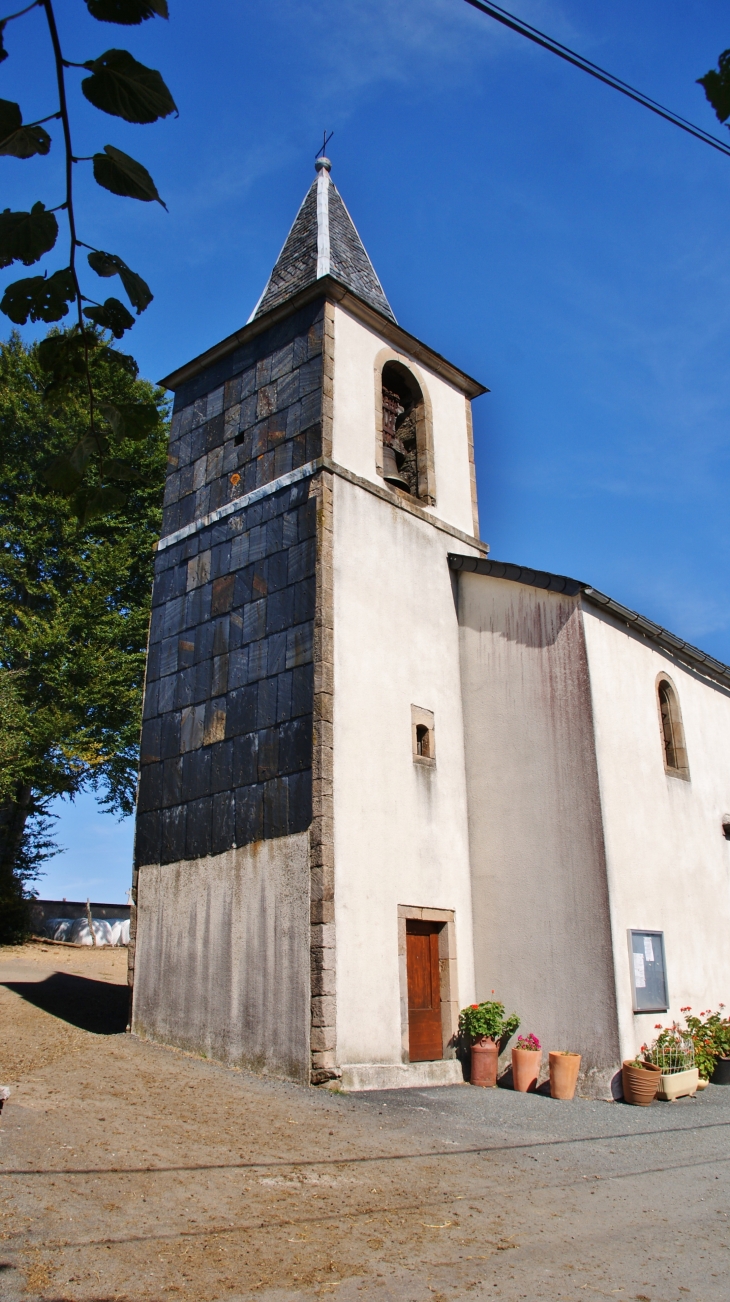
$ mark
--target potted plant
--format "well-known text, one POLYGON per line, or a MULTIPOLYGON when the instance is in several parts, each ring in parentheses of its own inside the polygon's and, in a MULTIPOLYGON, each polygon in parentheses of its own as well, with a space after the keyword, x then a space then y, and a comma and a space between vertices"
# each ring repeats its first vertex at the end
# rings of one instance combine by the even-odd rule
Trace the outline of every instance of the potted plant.
MULTIPOLYGON (((730 1019, 720 1017, 713 1031, 713 1043, 717 1052, 713 1072, 710 1079, 712 1084, 730 1085, 730 1019)), ((720 1010, 724 1009, 724 1005, 720 1005, 720 1010)))
POLYGON ((505 1017, 505 1006, 497 1001, 485 1001, 467 1007, 461 1011, 459 1019, 459 1030, 464 1041, 470 1046, 471 1052, 470 1080, 472 1085, 487 1087, 496 1087, 499 1050, 514 1033, 519 1025, 519 1017, 514 1013, 505 1017))
POLYGON ((572 1100, 575 1092, 581 1059, 581 1055, 570 1051, 549 1051, 549 1058, 550 1094, 553 1099, 572 1100))
POLYGON ((512 1048, 512 1061, 513 1087, 516 1092, 535 1092, 542 1059, 542 1049, 540 1041, 533 1033, 526 1036, 518 1036, 517 1045, 512 1048))
POLYGON ((688 1031, 682 1028, 675 1021, 670 1028, 657 1023, 655 1028, 661 1032, 650 1048, 642 1047, 645 1060, 658 1066, 661 1074, 657 1097, 669 1101, 685 1096, 693 1096, 697 1091, 699 1079, 699 1072, 695 1062, 695 1052, 694 1043, 688 1031))
POLYGON ((650 1105, 656 1097, 659 1088, 661 1075, 659 1067, 655 1064, 639 1058, 631 1060, 625 1060, 622 1065, 622 1075, 623 1097, 625 1102, 633 1105, 644 1106, 650 1105))
POLYGON ((698 1068, 701 1088, 703 1083, 730 1084, 730 1020, 721 1016, 725 1006, 721 1003, 717 1012, 707 1010, 698 1015, 692 1014, 691 1005, 682 1009, 689 1034, 693 1041, 695 1053, 695 1064, 698 1068))

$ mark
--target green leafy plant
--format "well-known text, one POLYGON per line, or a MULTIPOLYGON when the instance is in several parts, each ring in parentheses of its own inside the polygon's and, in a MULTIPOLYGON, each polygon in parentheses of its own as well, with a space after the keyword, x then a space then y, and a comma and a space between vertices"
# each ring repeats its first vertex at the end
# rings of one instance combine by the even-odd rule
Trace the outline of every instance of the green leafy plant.
MULTIPOLYGON (((52 0, 35 0, 27 7, 0 20, 0 63, 9 56, 4 44, 8 24, 39 7, 44 12, 53 56, 58 99, 56 110, 38 121, 24 124, 20 105, 0 98, 0 155, 21 160, 50 153, 53 141, 44 124, 60 121, 65 161, 65 196, 52 208, 37 200, 25 211, 0 213, 0 267, 33 266, 55 249, 60 232, 56 213, 65 213, 69 240, 68 265, 15 280, 6 286, 0 302, 0 309, 14 324, 61 322, 73 308, 76 319, 72 327, 45 341, 37 357, 45 371, 44 400, 52 408, 64 399, 71 384, 83 378, 86 396, 86 426, 72 448, 59 449, 43 470, 52 491, 72 500, 76 516, 83 524, 120 509, 127 499, 136 473, 133 462, 124 456, 121 445, 136 436, 144 438, 159 417, 158 406, 149 402, 127 404, 124 412, 108 396, 102 402, 95 386, 99 368, 109 361, 136 377, 135 361, 110 346, 133 326, 136 316, 114 294, 99 301, 82 288, 78 251, 86 248, 88 268, 101 280, 117 277, 137 317, 154 298, 147 282, 116 254, 92 247, 79 238, 73 186, 76 167, 91 163, 95 181, 110 193, 165 206, 146 167, 111 143, 86 158, 75 155, 66 82, 75 68, 86 73, 79 86, 87 101, 106 114, 134 124, 150 124, 177 112, 175 102, 160 73, 137 61, 127 50, 113 48, 81 63, 69 61, 63 54, 52 0)), ((167 0, 85 0, 90 15, 100 22, 134 27, 153 17, 168 18, 167 0)))
POLYGON ((725 1006, 721 1004, 716 1012, 709 1010, 694 1015, 690 1006, 682 1008, 688 1033, 694 1045, 695 1059, 701 1078, 709 1080, 713 1072, 718 1058, 730 1056, 730 1020, 721 1016, 725 1006))
POLYGON ((505 1005, 497 1001, 486 1001, 479 1004, 474 1004, 461 1010, 459 1018, 459 1030, 462 1037, 470 1044, 482 1037, 492 1038, 503 1046, 515 1032, 520 1024, 520 1019, 515 1012, 505 1017, 505 1005))
POLYGON ((664 1027, 657 1023, 655 1027, 660 1033, 650 1047, 643 1045, 640 1051, 645 1060, 659 1066, 663 1074, 673 1074, 695 1067, 695 1050, 692 1038, 688 1031, 674 1021, 670 1027, 664 1027))

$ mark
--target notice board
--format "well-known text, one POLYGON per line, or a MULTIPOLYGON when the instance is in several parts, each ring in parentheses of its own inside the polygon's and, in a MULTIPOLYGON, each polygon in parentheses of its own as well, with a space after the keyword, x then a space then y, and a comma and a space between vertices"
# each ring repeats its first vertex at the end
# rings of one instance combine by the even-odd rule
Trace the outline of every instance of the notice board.
POLYGON ((664 944, 664 937, 662 931, 630 929, 628 933, 629 955, 633 1001, 634 1012, 666 1012, 669 1006, 664 944))

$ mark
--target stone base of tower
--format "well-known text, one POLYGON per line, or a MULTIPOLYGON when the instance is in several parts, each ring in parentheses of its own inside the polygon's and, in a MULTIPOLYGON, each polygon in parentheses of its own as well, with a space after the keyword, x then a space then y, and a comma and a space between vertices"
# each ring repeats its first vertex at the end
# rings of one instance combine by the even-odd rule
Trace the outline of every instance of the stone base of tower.
POLYGON ((136 941, 132 1030, 135 1034, 232 1065, 241 1066, 308 1083, 310 1078, 310 901, 308 833, 303 833, 238 847, 220 855, 162 865, 143 865, 138 869, 136 941))
POLYGON ((346 1092, 357 1092, 459 1085, 464 1084, 464 1074, 461 1062, 455 1059, 408 1063, 364 1063, 343 1065, 341 1069, 341 1079, 337 1087, 346 1092))

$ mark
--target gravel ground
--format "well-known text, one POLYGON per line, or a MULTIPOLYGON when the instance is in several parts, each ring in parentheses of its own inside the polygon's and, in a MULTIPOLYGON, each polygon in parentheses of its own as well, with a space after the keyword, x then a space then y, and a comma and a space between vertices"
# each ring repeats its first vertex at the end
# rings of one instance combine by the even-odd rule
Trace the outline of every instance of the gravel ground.
POLYGON ((143 1299, 263 1299, 278 1302, 331 1294, 341 1301, 418 1302, 456 1298, 713 1300, 728 1300, 730 1088, 711 1087, 696 1099, 642 1109, 584 1100, 562 1103, 543 1097, 461 1087, 355 1095, 313 1090, 227 1068, 125 1035, 124 952, 35 946, 0 951, 0 1080, 14 1091, 0 1121, 0 1298, 54 1302, 130 1302, 143 1299))

